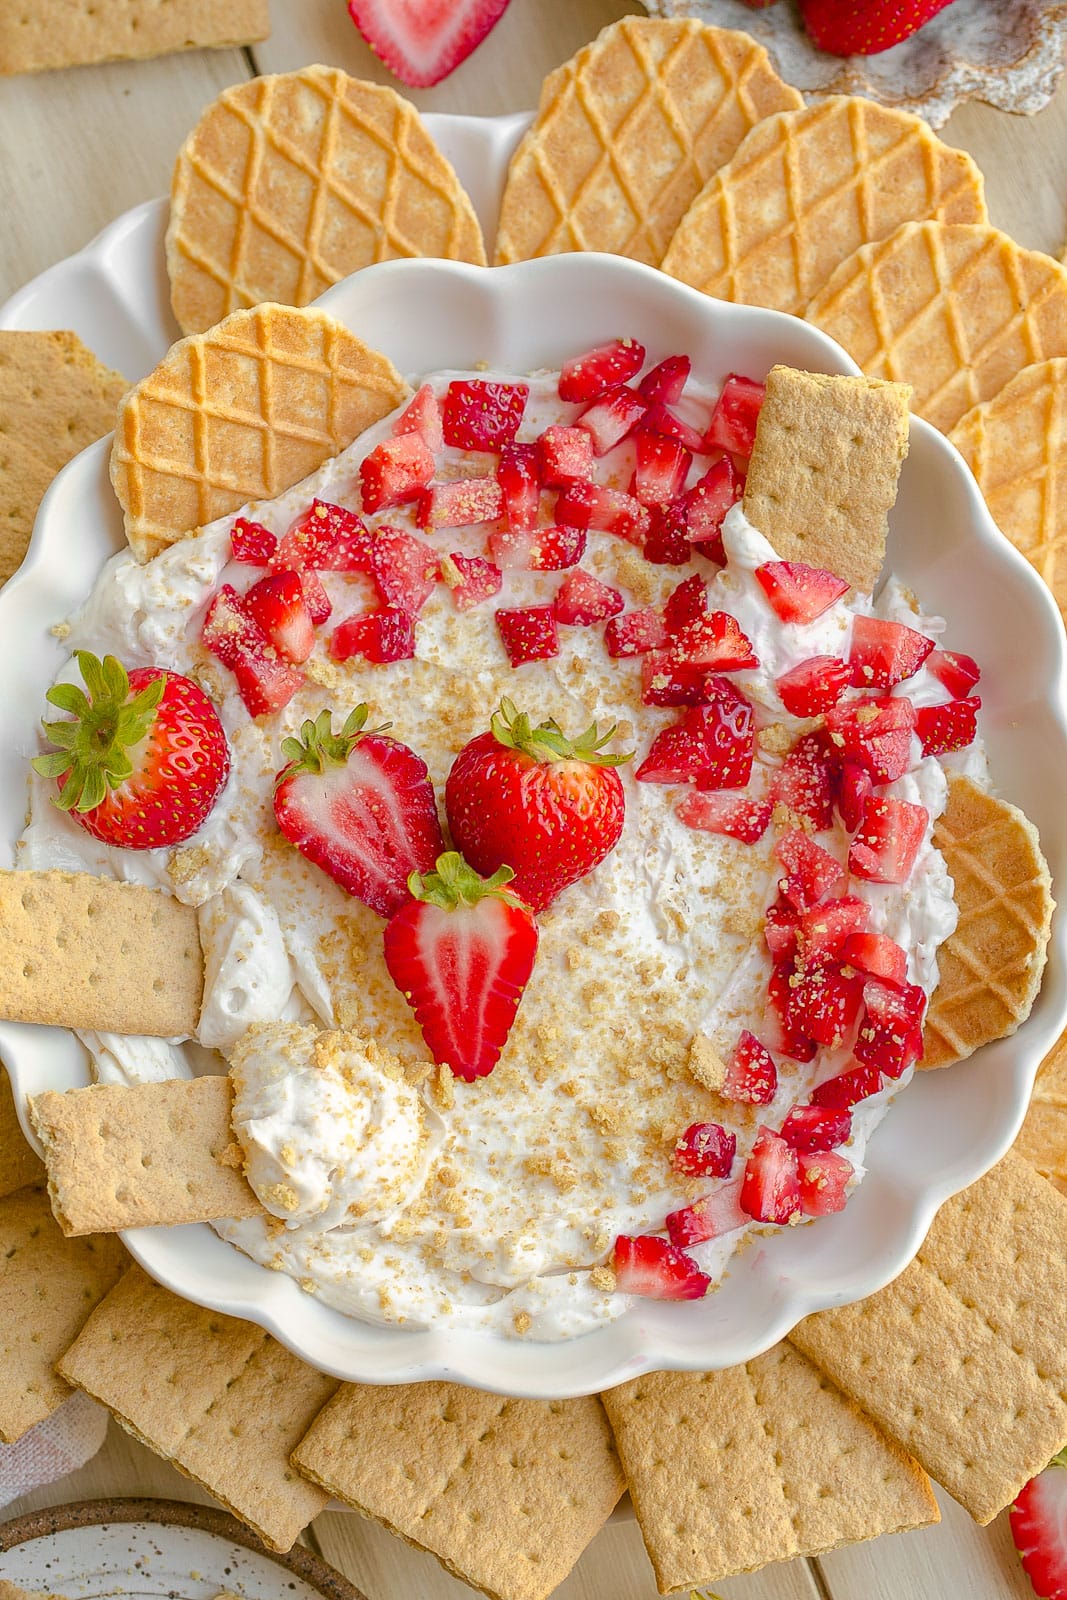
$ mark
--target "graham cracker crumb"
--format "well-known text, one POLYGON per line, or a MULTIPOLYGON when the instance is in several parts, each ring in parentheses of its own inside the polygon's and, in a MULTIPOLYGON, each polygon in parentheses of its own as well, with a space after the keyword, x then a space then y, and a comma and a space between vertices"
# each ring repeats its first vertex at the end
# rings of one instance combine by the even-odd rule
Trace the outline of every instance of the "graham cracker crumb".
POLYGON ((590 1273, 590 1281, 594 1287, 606 1293, 613 1293, 616 1288, 616 1277, 611 1268, 605 1265, 600 1265, 592 1269, 590 1273))
POLYGON ((696 1082, 713 1093, 720 1093, 725 1079, 726 1067, 710 1040, 700 1033, 693 1035, 690 1045, 687 1063, 690 1074, 696 1082))

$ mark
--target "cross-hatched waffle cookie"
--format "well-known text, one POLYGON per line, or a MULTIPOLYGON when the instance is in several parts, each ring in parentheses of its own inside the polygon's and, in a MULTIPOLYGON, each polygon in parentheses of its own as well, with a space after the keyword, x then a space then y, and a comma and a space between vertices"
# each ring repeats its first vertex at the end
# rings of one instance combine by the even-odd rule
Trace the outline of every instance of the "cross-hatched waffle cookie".
POLYGON ((837 266, 864 243, 884 238, 903 222, 926 218, 952 223, 986 222, 982 175, 970 155, 943 144, 920 118, 858 97, 837 96, 765 119, 748 134, 730 162, 713 177, 682 219, 663 261, 664 271, 714 297, 799 314, 837 266))
POLYGON ((806 317, 842 344, 869 376, 896 379, 913 385, 912 409, 946 433, 975 405, 993 397, 1027 365, 1067 354, 1067 270, 1047 255, 1023 249, 1005 234, 987 226, 914 222, 905 224, 887 238, 857 250, 835 273, 807 307, 806 317))
POLYGON ((413 106, 391 89, 358 80, 333 67, 310 66, 299 71, 262 77, 228 88, 206 111, 180 150, 173 178, 166 251, 174 314, 184 333, 203 332, 233 311, 267 301, 305 306, 339 279, 368 264, 400 257, 426 256, 486 263, 480 227, 470 200, 413 106))
POLYGON ((301 480, 401 402, 408 388, 387 358, 368 348, 336 320, 319 311, 269 304, 234 313, 206 334, 190 337, 175 344, 158 367, 126 395, 119 408, 111 460, 111 479, 124 512, 127 539, 142 562, 199 527, 251 501, 274 497, 301 480))
POLYGON ((934 828, 934 840, 953 878, 959 919, 955 932, 941 945, 938 954, 939 982, 930 1003, 925 1026, 923 1068, 941 1067, 970 1056, 983 1044, 1012 1034, 1029 1014, 1041 982, 1054 905, 1050 878, 1035 828, 1017 808, 986 793, 965 776, 953 775, 949 781, 948 805, 934 828))
POLYGON ((600 250, 658 265, 682 216, 712 173, 729 160, 751 127, 763 117, 802 105, 801 96, 777 76, 764 49, 745 34, 707 26, 695 20, 624 17, 545 79, 536 119, 512 158, 502 205, 495 257, 498 264, 571 251, 600 250))

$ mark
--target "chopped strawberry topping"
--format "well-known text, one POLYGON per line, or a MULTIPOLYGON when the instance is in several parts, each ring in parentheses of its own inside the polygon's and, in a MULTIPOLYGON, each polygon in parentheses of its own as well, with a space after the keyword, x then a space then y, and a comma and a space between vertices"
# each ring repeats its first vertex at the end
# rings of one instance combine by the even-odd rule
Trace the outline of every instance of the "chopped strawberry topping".
POLYGON ((783 562, 769 562, 755 569, 755 575, 777 616, 783 621, 791 623, 808 623, 817 619, 848 591, 849 584, 828 571, 801 563, 783 562))
POLYGON ((720 564, 725 560, 721 529, 727 511, 741 497, 744 481, 730 458, 726 457, 714 463, 704 475, 689 491, 685 498, 687 536, 691 543, 697 547, 698 553, 720 564))
POLYGON ((811 1097, 813 1103, 826 1108, 849 1109, 860 1101, 877 1093, 882 1085, 881 1074, 875 1067, 860 1065, 855 1068, 823 1082, 813 1090, 811 1097))
POLYGON ((300 578, 294 571, 268 575, 251 587, 244 597, 246 609, 282 658, 295 664, 301 664, 311 655, 315 641, 314 626, 305 601, 300 578))
POLYGON ((888 1029, 921 1028, 926 1006, 925 991, 919 985, 889 981, 871 976, 864 981, 863 996, 867 1016, 875 1026, 888 1029))
POLYGON ((621 1235, 616 1239, 611 1263, 619 1292, 666 1300, 689 1300, 704 1297, 712 1282, 681 1249, 661 1238, 650 1235, 635 1237, 621 1235))
POLYGON ((629 612, 611 619, 605 629, 605 642, 608 653, 612 658, 617 658, 643 654, 666 645, 669 636, 661 613, 653 607, 629 612))
MULTIPOLYGON (((294 570, 304 578, 317 571, 370 572, 370 548, 373 535, 359 516, 345 508, 316 498, 307 510, 296 518, 281 541, 270 565, 272 571, 294 570)), ((305 598, 309 586, 305 580, 305 598)))
POLYGON ((698 791, 686 795, 676 804, 675 813, 684 824, 697 830, 729 836, 747 844, 754 844, 763 836, 769 824, 772 812, 770 803, 737 796, 725 791, 698 791))
POLYGON ((850 682, 850 669, 839 657, 823 655, 812 657, 799 663, 777 679, 775 685, 786 711, 795 716, 805 718, 819 715, 836 705, 850 682))
POLYGON ((439 578, 439 566, 437 554, 433 549, 405 530, 381 524, 375 532, 371 547, 371 573, 384 605, 397 608, 415 617, 422 608, 439 578))
POLYGON ((786 876, 779 881, 779 890, 799 912, 803 913, 818 905, 845 877, 845 869, 828 851, 814 842, 808 834, 801 829, 792 829, 779 838, 774 852, 786 870, 786 876))
POLYGON ((540 502, 540 482, 537 444, 510 443, 502 447, 497 473, 497 482, 502 493, 505 512, 509 528, 516 530, 534 528, 537 524, 540 502))
POLYGON ((716 404, 704 445, 705 451, 718 447, 731 455, 751 456, 759 416, 765 393, 764 384, 738 374, 731 374, 727 378, 716 404))
POLYGON ((733 789, 746 787, 751 775, 754 741, 751 705, 735 692, 730 698, 723 694, 709 704, 690 707, 681 719, 655 736, 648 755, 634 775, 638 781, 661 783, 693 783, 702 789, 733 789))
POLYGON ((851 965, 870 975, 885 979, 893 984, 904 985, 907 980, 907 957, 905 952, 895 941, 882 934, 858 931, 847 935, 842 948, 842 958, 851 965))
POLYGON ((980 678, 980 670, 973 658, 961 653, 938 649, 934 649, 929 654, 924 665, 942 684, 953 698, 967 697, 980 678))
POLYGON ((302 674, 279 658, 266 636, 250 614, 243 600, 230 585, 223 585, 213 598, 206 614, 201 636, 203 644, 233 673, 246 708, 253 717, 279 710, 288 703, 304 681, 302 674))
POLYGON ((680 1248, 687 1248, 734 1231, 746 1225, 751 1218, 739 1207, 743 1179, 739 1178, 731 1182, 722 1184, 713 1192, 687 1207, 667 1215, 665 1224, 671 1243, 680 1248))
POLYGON ((672 1153, 671 1162, 675 1170, 683 1175, 725 1177, 729 1176, 736 1150, 736 1136, 716 1123, 698 1123, 690 1126, 678 1141, 672 1153))
POLYGON ((671 649, 652 649, 645 654, 642 661, 642 699, 645 704, 673 707, 705 704, 722 694, 728 681, 716 673, 713 669, 676 660, 671 649))
POLYGON ((799 1152, 797 1157, 800 1189, 800 1209, 805 1216, 822 1216, 842 1211, 846 1204, 846 1186, 854 1174, 854 1168, 849 1160, 838 1153, 820 1150, 812 1153, 799 1152))
POLYGON ((257 566, 266 566, 276 552, 277 542, 275 535, 261 525, 243 518, 237 518, 231 529, 231 547, 233 558, 236 562, 257 566))
POLYGON ((691 372, 691 359, 684 355, 674 355, 666 358, 648 372, 638 385, 638 391, 648 401, 659 401, 671 406, 680 399, 691 372))
POLYGON ((810 1105, 792 1107, 781 1129, 781 1137, 798 1152, 808 1152, 828 1150, 846 1142, 851 1134, 851 1117, 849 1108, 834 1108, 810 1105))
POLYGON ((420 527, 429 530, 444 527, 469 526, 496 520, 502 513, 504 505, 503 495, 497 480, 490 478, 470 478, 432 484, 418 495, 417 520, 420 527))
POLYGON ((864 768, 852 762, 846 761, 841 764, 838 776, 837 807, 846 832, 854 833, 861 825, 867 800, 873 792, 874 785, 870 776, 864 768))
POLYGON ((623 596, 619 591, 601 582, 583 569, 579 568, 567 574, 555 596, 554 607, 557 621, 563 624, 585 626, 617 616, 624 608, 623 596))
POLYGON ((834 771, 824 741, 817 732, 802 737, 773 776, 769 790, 769 797, 773 802, 784 805, 809 821, 815 831, 822 831, 832 824, 834 785, 834 771))
POLYGON ((922 1058, 923 1046, 921 1030, 917 1028, 895 1031, 865 1023, 860 1029, 854 1048, 856 1059, 867 1067, 890 1079, 897 1079, 916 1061, 922 1058))
POLYGON ((701 574, 694 574, 678 583, 664 605, 664 621, 669 632, 674 633, 688 624, 699 620, 708 614, 708 602, 707 585, 701 574))
POLYGON ((677 441, 693 454, 705 452, 704 439, 700 432, 675 414, 661 400, 654 400, 648 404, 644 416, 644 426, 650 430, 677 441))
POLYGON ((466 611, 500 592, 503 579, 499 568, 483 558, 465 556, 457 551, 441 560, 442 575, 451 592, 457 610, 466 611))
POLYGON ((894 781, 911 768, 911 741, 916 718, 915 708, 908 698, 901 696, 838 704, 825 714, 825 727, 831 747, 841 761, 849 761, 863 768, 876 785, 894 781))
POLYGON ((773 1100, 777 1089, 777 1069, 770 1053, 757 1037, 748 1030, 742 1030, 730 1061, 727 1065, 721 1093, 724 1099, 745 1104, 768 1104, 773 1100))
POLYGON ((716 611, 699 617, 671 632, 670 649, 675 659, 697 666, 711 667, 722 673, 759 667, 750 642, 732 615, 726 612, 716 611))
POLYGON ((942 705, 919 707, 916 712, 916 729, 924 755, 939 755, 965 748, 973 742, 976 736, 976 716, 982 702, 976 695, 963 699, 956 699, 942 705))
POLYGON ((879 618, 858 615, 854 618, 849 659, 852 685, 862 688, 890 688, 914 675, 933 649, 933 641, 900 623, 879 618))
POLYGON ((841 1045, 857 1025, 863 1001, 863 978, 833 961, 820 966, 806 966, 798 971, 790 987, 789 1000, 789 1017, 791 1026, 804 1037, 831 1048, 841 1045))
POLYGON ((842 954, 851 936, 862 933, 868 925, 871 909, 868 903, 854 896, 844 896, 828 900, 799 916, 798 929, 798 949, 800 957, 805 964, 819 963, 842 954))
POLYGON ((775 1036, 770 1042, 779 1053, 799 1062, 807 1062, 813 1059, 817 1051, 816 1043, 804 1035, 796 1025, 793 1015, 792 997, 795 974, 791 961, 776 961, 767 988, 768 1013, 765 1021, 775 1029, 775 1036))
POLYGON ((862 825, 852 840, 849 852, 849 870, 858 877, 878 883, 900 884, 906 881, 911 872, 929 821, 926 807, 888 797, 872 796, 866 803, 862 825))
POLYGON ((565 403, 595 400, 617 385, 625 383, 639 372, 645 360, 645 348, 634 339, 616 339, 562 363, 559 381, 559 396, 565 403))
POLYGON ((766 909, 764 924, 764 936, 773 963, 791 963, 796 955, 799 938, 800 915, 789 903, 779 899, 766 909))
POLYGON ((800 1209, 800 1190, 797 1152, 769 1128, 761 1127, 745 1169, 740 1199, 741 1208, 754 1220, 784 1224, 800 1209))
POLYGON ((594 529, 616 535, 638 545, 643 543, 649 529, 649 511, 631 496, 620 491, 589 483, 572 482, 558 498, 555 512, 557 522, 585 529, 594 529))
POLYGON ((435 467, 434 457, 419 433, 407 433, 385 440, 368 453, 359 470, 363 510, 369 514, 415 499, 432 478, 435 467))
POLYGON ((393 429, 394 435, 417 433, 430 452, 436 455, 443 449, 444 442, 440 408, 432 387, 428 384, 422 384, 407 407, 396 420, 393 429))
POLYGON ((525 530, 504 529, 495 531, 489 538, 490 555, 500 568, 555 571, 571 567, 581 560, 586 546, 586 532, 572 526, 552 526, 525 530))
POLYGON ((582 413, 577 420, 577 426, 591 436, 594 452, 597 457, 603 456, 631 433, 645 415, 647 405, 636 392, 624 385, 610 390, 582 413))
POLYGON ((647 506, 661 505, 681 496, 692 459, 691 453, 678 441, 639 427, 634 436, 636 463, 630 486, 630 493, 647 506))
POLYGON ((579 427, 551 426, 542 433, 538 441, 541 477, 546 487, 565 488, 573 481, 590 481, 593 475, 594 459, 592 438, 587 430, 579 427))
POLYGON ((685 499, 678 499, 663 505, 651 507, 647 535, 643 544, 643 554, 646 560, 655 564, 681 566, 690 561, 694 554, 688 531, 688 514, 685 499))
POLYGON ((498 609, 495 615, 502 642, 512 667, 516 667, 528 661, 554 658, 559 652, 559 641, 554 611, 551 605, 529 607, 498 609))
POLYGON ((480 380, 455 380, 448 385, 443 404, 443 431, 445 444, 462 450, 483 451, 500 451, 513 441, 524 416, 530 388, 525 384, 512 385, 480 380))
POLYGON ((338 625, 330 639, 328 648, 332 659, 340 661, 360 656, 377 665, 415 657, 415 617, 400 608, 385 607, 374 611, 356 614, 346 619, 338 625))

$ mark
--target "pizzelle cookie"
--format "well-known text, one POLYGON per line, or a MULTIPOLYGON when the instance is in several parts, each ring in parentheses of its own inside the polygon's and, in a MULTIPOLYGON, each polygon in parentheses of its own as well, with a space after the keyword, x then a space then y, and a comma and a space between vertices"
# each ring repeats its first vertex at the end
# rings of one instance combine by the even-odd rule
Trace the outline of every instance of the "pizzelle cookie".
POLYGON ((884 238, 903 222, 926 218, 952 223, 986 223, 982 173, 968 154, 943 144, 920 118, 859 97, 835 96, 764 119, 747 135, 730 162, 713 176, 681 221, 662 262, 663 271, 717 298, 800 314, 833 271, 862 244, 884 238))
POLYGON ((993 227, 910 221, 883 240, 862 247, 841 264, 808 306, 804 316, 842 344, 868 375, 911 383, 913 410, 944 432, 950 431, 970 408, 997 395, 1027 365, 1067 355, 1067 270, 1047 255, 1024 249, 993 227))
POLYGON ((118 412, 110 475, 124 513, 127 536, 138 559, 145 561, 204 524, 253 500, 272 498, 301 480, 401 402, 409 389, 387 358, 368 348, 336 320, 319 311, 269 304, 232 314, 210 332, 178 341, 157 368, 125 395, 118 412))
POLYGON ((428 256, 486 264, 481 232, 472 204, 413 106, 390 88, 356 80, 336 68, 312 65, 299 71, 259 77, 227 89, 205 112, 179 152, 173 178, 166 251, 174 315, 185 334, 202 332, 235 310, 270 301, 304 307, 339 279, 370 263, 402 257, 428 256))
POLYGON ((658 265, 679 221, 709 176, 729 160, 749 129, 766 115, 802 105, 800 95, 777 76, 764 49, 745 34, 707 26, 695 20, 624 17, 545 79, 536 119, 511 159, 494 253, 497 264, 577 250, 601 250, 658 265))

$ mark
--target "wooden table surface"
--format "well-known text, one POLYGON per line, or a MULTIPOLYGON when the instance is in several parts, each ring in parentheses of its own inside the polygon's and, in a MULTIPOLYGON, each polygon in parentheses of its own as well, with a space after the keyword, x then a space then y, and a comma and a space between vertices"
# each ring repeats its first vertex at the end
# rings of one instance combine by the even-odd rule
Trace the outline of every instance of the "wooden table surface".
MULTIPOLYGON (((393 81, 354 32, 342 0, 272 0, 273 37, 251 51, 192 52, 149 62, 77 69, 30 78, 0 80, 0 304, 30 277, 80 247, 124 209, 166 190, 176 149, 204 105, 224 87, 253 75, 323 61, 384 83, 393 81)), ((935 1529, 889 1537, 810 1561, 796 1560, 717 1585, 722 1600, 1023 1600, 1031 1593, 1013 1554, 1006 1517, 981 1530, 946 1496, 941 1496, 943 1522, 935 1529)), ((1067 236, 1067 79, 1053 104, 1036 118, 1016 119, 975 103, 961 108, 943 130, 944 138, 969 149, 984 169, 991 219, 1026 245, 1060 254, 1067 236)), ((489 114, 533 107, 543 76, 608 23, 641 7, 626 0, 513 0, 502 22, 477 53, 437 88, 410 96, 422 109, 489 114)), ((327 1511, 308 1529, 307 1542, 349 1576, 373 1600, 459 1600, 472 1591, 443 1572, 436 1562, 354 1515, 327 1511)), ((193 1485, 113 1425, 102 1453, 82 1471, 10 1506, 6 1515, 72 1500, 114 1494, 207 1500, 193 1485)), ((635 1523, 618 1517, 604 1529, 558 1594, 560 1600, 653 1600, 656 1586, 635 1523)))

